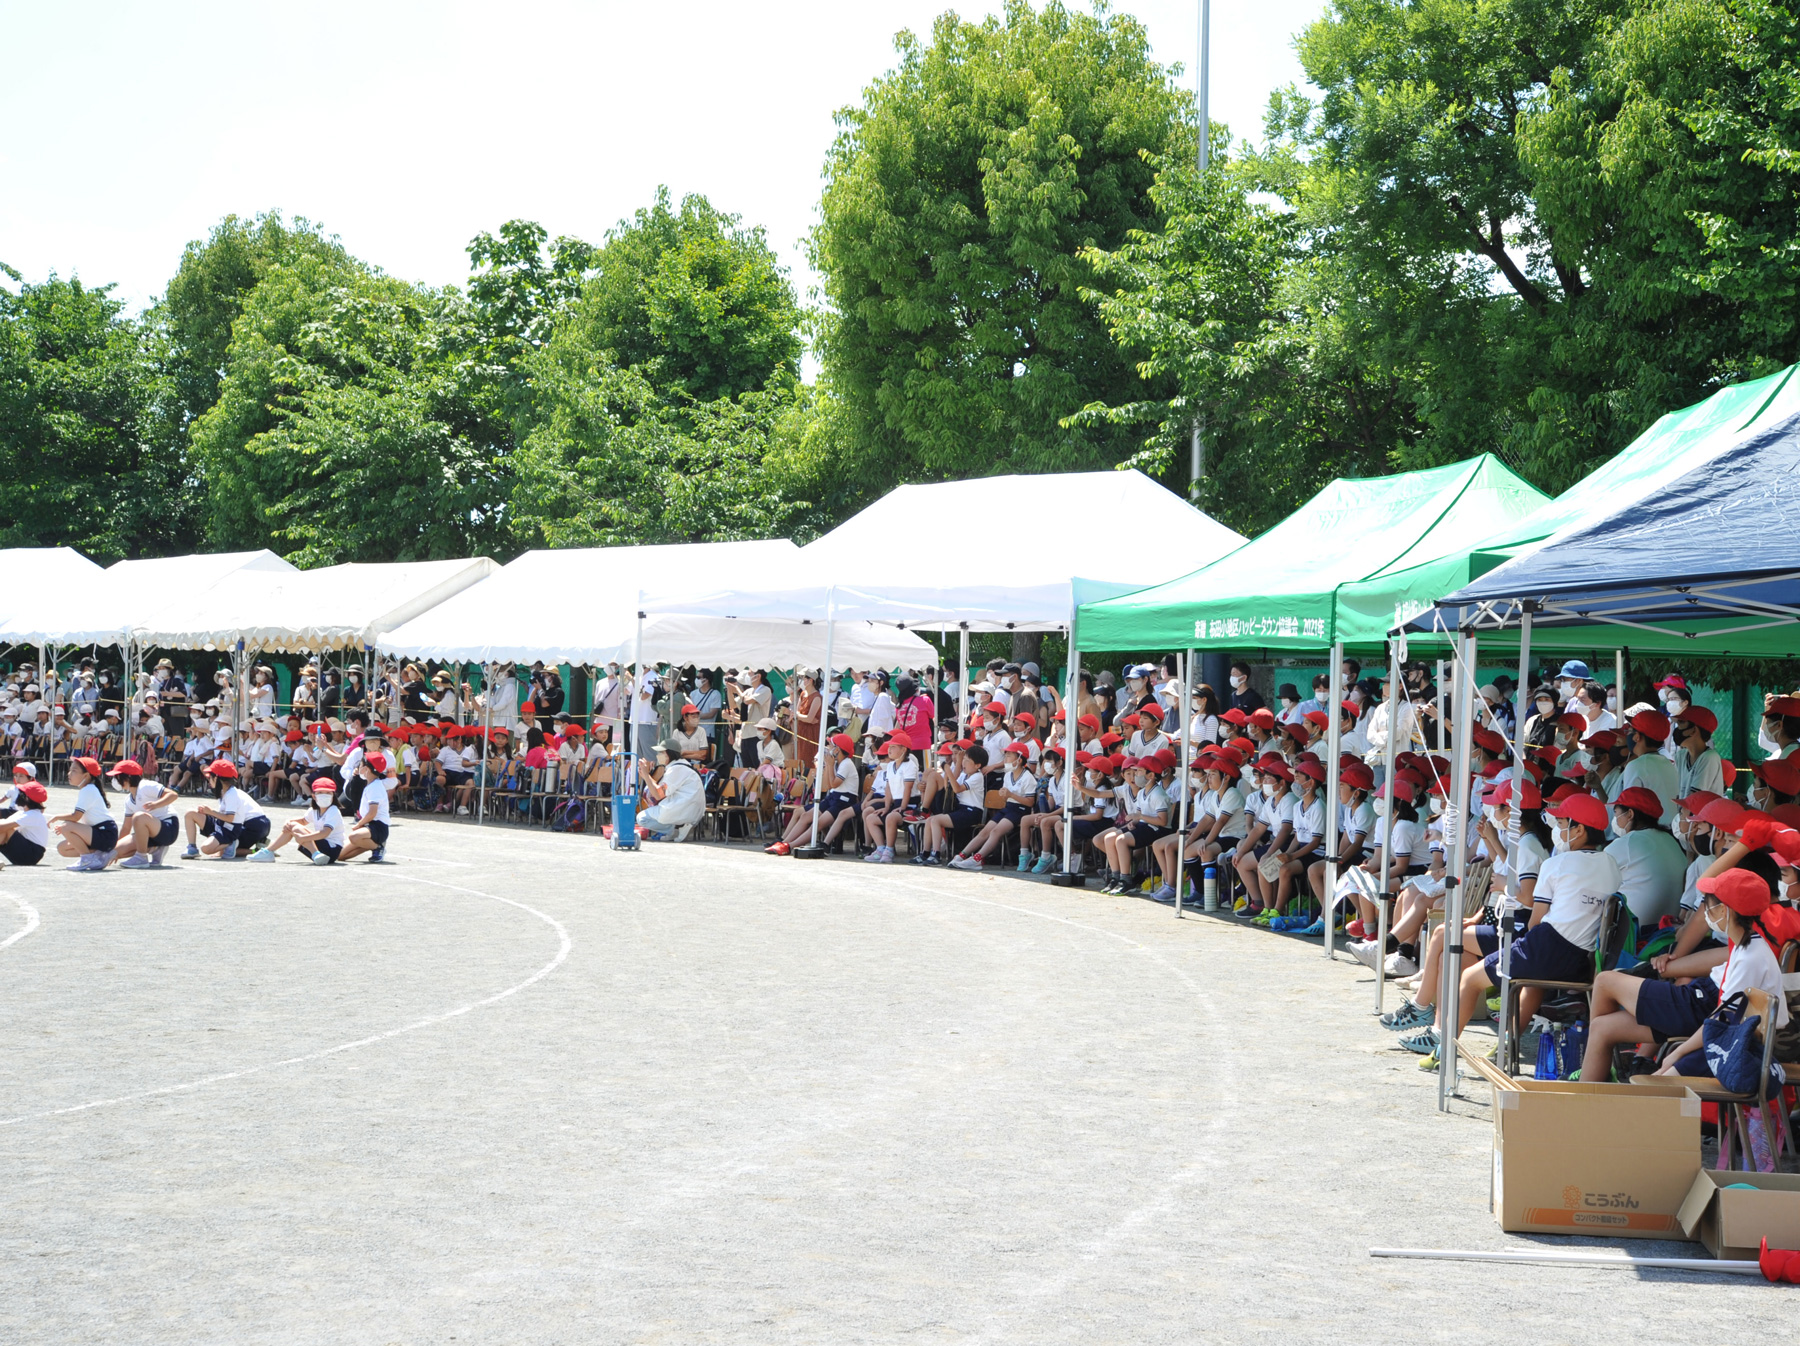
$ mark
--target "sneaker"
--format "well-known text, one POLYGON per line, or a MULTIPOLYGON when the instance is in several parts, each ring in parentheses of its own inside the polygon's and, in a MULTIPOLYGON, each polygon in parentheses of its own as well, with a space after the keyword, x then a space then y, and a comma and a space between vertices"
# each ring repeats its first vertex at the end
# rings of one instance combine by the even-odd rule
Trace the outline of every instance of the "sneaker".
POLYGON ((1316 938, 1323 938, 1325 931, 1325 923, 1323 917, 1319 917, 1304 928, 1295 932, 1303 937, 1316 938))
POLYGON ((945 862, 943 855, 936 851, 925 852, 920 862, 927 866, 938 867, 943 866, 945 862))
POLYGON ((186 859, 195 859, 199 858, 201 853, 196 845, 190 844, 184 850, 181 858, 186 859))
POLYGON ((1015 869, 1016 873, 1028 873, 1036 862, 1035 854, 1021 848, 1015 869))
POLYGON ((160 846, 152 849, 149 856, 149 865, 154 866, 161 866, 169 848, 165 846, 160 846))
POLYGON ((1352 957, 1372 971, 1376 969, 1380 946, 1372 939, 1360 939, 1347 946, 1347 950, 1352 957))
POLYGON ((902 812, 902 820, 907 823, 920 823, 926 821, 926 815, 915 808, 908 808, 902 812))
POLYGON ((466 806, 458 806, 456 812, 458 816, 470 816, 471 810, 466 806))
POLYGON ((1387 957, 1384 966, 1385 976, 1400 978, 1410 977, 1418 973, 1419 969, 1417 962, 1396 951, 1387 957))
POLYGON ((1045 851, 1030 871, 1035 874, 1045 874, 1050 872, 1055 865, 1059 863, 1060 858, 1055 852, 1045 851))
POLYGON ((921 852, 911 857, 908 863, 915 866, 922 866, 928 863, 930 858, 935 852, 921 852))
POLYGON ((1272 907, 1265 907, 1252 918, 1252 924, 1264 928, 1269 928, 1278 917, 1276 910, 1272 907))
POLYGON ((332 863, 330 857, 321 852, 314 852, 311 856, 311 863, 317 866, 326 866, 332 863))
POLYGON ((73 872, 97 872, 104 868, 105 857, 102 853, 94 852, 87 852, 70 865, 65 866, 66 870, 73 872))
POLYGON ((980 863, 968 856, 959 855, 948 861, 948 867, 963 870, 977 870, 981 868, 980 863))
POLYGON ((234 842, 226 844, 222 849, 219 858, 225 860, 236 860, 238 852, 238 843, 234 842))
POLYGON ((151 867, 151 861, 145 856, 141 854, 134 854, 119 862, 119 868, 124 869, 145 869, 151 867))
POLYGON ((1344 932, 1349 939, 1360 941, 1372 938, 1372 934, 1365 928, 1360 918, 1350 922, 1344 932))
POLYGON ((877 846, 862 857, 863 863, 879 863, 883 848, 877 846))
POLYGON ((1248 899, 1245 897, 1239 897, 1234 903, 1231 909, 1233 916, 1242 916, 1247 914, 1249 909, 1248 899))
POLYGON ((1406 1050, 1422 1055, 1436 1052, 1440 1044, 1436 1027, 1426 1027, 1411 1035, 1400 1039, 1399 1045, 1406 1050))
POLYGON ((1404 1031, 1430 1025, 1435 1021, 1435 1010, 1422 1006, 1407 998, 1400 1007, 1381 1016, 1380 1021, 1383 1026, 1394 1031, 1404 1031))
POLYGON ((1176 895, 1175 888, 1163 882, 1149 895, 1153 900, 1166 903, 1173 903, 1176 895))
POLYGON ((249 862, 273 863, 278 859, 273 851, 266 849, 261 849, 248 856, 249 862))
POLYGON ((873 858, 874 862, 884 864, 894 863, 896 858, 893 848, 884 846, 878 849, 873 858))
POLYGON ((375 849, 370 853, 368 863, 382 863, 385 859, 385 847, 380 847, 375 849))
POLYGON ((1417 1064, 1417 1069, 1430 1073, 1436 1073, 1440 1068, 1440 1058, 1438 1050, 1434 1047, 1430 1052, 1423 1056, 1417 1064))

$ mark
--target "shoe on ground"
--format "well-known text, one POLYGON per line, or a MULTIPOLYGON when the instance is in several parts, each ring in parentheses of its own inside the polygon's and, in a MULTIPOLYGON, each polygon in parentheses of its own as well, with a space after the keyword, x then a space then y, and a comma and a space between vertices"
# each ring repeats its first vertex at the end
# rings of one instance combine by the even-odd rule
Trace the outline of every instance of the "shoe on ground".
POLYGON ((154 866, 161 866, 169 848, 165 846, 160 846, 152 849, 149 854, 149 865, 154 866))
POLYGON ((1248 899, 1244 897, 1239 897, 1233 904, 1231 910, 1232 914, 1236 916, 1242 916, 1248 913, 1249 909, 1248 899))
POLYGON ((879 863, 883 847, 877 846, 862 856, 863 863, 879 863))
POLYGON ((1440 1068, 1441 1062, 1438 1050, 1434 1047, 1430 1052, 1424 1055, 1417 1064, 1419 1070, 1431 1073, 1437 1072, 1440 1068))
POLYGON ((1348 945, 1346 951, 1359 962, 1373 971, 1376 967, 1380 947, 1373 939, 1360 939, 1348 945))
POLYGON ((1279 916, 1274 907, 1265 907, 1253 917, 1252 924, 1265 929, 1269 928, 1279 916))
POLYGON ((456 811, 457 816, 470 816, 471 810, 466 806, 459 806, 456 811))
POLYGON ((141 854, 134 854, 119 862, 119 868, 124 869, 146 869, 151 867, 151 861, 145 856, 141 854))
POLYGON ((74 863, 64 866, 66 870, 73 872, 96 872, 104 868, 105 860, 105 854, 91 851, 82 855, 74 863))
POLYGON ((1053 866, 1058 863, 1059 857, 1053 852, 1046 851, 1038 860, 1030 872, 1036 874, 1044 874, 1050 872, 1053 866))
POLYGON ((248 856, 249 862, 266 863, 276 863, 277 857, 273 851, 266 849, 261 849, 248 856))
POLYGON ((1295 932, 1303 937, 1318 938, 1323 938, 1325 931, 1325 923, 1323 917, 1314 919, 1310 924, 1295 932))
POLYGON ((238 843, 234 842, 226 844, 222 849, 219 858, 225 860, 236 860, 238 853, 238 843))
POLYGON ((1436 1052, 1440 1045, 1437 1030, 1433 1027, 1426 1027, 1406 1037, 1401 1038, 1399 1044, 1404 1049, 1422 1055, 1436 1052))
POLYGON ((181 858, 186 859, 196 859, 200 857, 201 853, 197 846, 189 844, 184 850, 181 858))
POLYGON ((1027 873, 1035 863, 1035 854, 1021 848, 1014 872, 1021 873, 1027 873))
POLYGON ((368 863, 382 863, 385 859, 385 847, 380 847, 373 850, 370 854, 368 863))
POLYGON ((875 863, 890 864, 895 862, 895 853, 892 847, 880 847, 871 858, 875 863))
POLYGON ((1412 959, 1396 951, 1388 956, 1384 965, 1385 974, 1389 977, 1401 978, 1414 976, 1419 970, 1418 964, 1412 959))
POLYGON ((1396 1009, 1382 1015, 1380 1021, 1383 1026, 1394 1031, 1407 1031, 1432 1024, 1436 1018, 1434 1010, 1420 1005, 1408 998, 1396 1009))
POLYGON ((311 856, 311 863, 317 866, 325 866, 332 863, 330 857, 321 852, 314 851, 311 856))
POLYGON ((1150 895, 1154 901, 1171 903, 1175 900, 1176 892, 1172 886, 1165 883, 1159 885, 1150 895))
POLYGON ((921 862, 927 866, 938 867, 945 865, 946 861, 942 853, 935 851, 925 852, 921 862))
POLYGON ((1372 937, 1359 918, 1350 922, 1345 928, 1344 934, 1351 939, 1359 941, 1368 939, 1372 937))

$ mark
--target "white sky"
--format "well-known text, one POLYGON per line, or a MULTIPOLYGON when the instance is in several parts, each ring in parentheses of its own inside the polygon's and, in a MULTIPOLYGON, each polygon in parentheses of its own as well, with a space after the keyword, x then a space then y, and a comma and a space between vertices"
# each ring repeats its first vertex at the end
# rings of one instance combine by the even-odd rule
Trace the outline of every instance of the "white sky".
MULTIPOLYGON (((275 209, 319 221, 355 254, 405 279, 440 284, 467 280, 466 241, 515 217, 594 241, 666 184, 764 226, 802 294, 815 282, 799 245, 815 218, 822 162, 834 132, 832 114, 893 63, 892 35, 905 26, 925 35, 934 16, 951 6, 970 18, 1000 4, 853 0, 693 0, 689 4, 593 3, 419 4, 317 0, 312 5, 91 3, 0 0, 0 39, 9 54, 0 96, 0 258, 36 281, 51 271, 117 287, 134 309, 160 293, 188 240, 202 237, 222 215, 275 209)), ((1219 0, 1213 5, 1212 114, 1237 136, 1258 135, 1269 91, 1301 78, 1291 38, 1325 7, 1324 0, 1219 0)), ((1160 61, 1182 63, 1192 84, 1198 0, 1137 0, 1115 6, 1144 20, 1160 61)))

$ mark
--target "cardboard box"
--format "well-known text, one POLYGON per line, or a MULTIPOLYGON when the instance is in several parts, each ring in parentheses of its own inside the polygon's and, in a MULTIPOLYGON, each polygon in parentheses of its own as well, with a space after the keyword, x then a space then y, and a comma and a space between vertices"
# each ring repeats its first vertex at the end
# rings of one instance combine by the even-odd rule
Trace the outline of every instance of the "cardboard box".
POLYGON ((1766 1236, 1771 1248, 1800 1249, 1800 1176, 1751 1172, 1703 1170, 1696 1175, 1677 1217, 1685 1236, 1703 1244, 1717 1258, 1729 1260, 1757 1260, 1762 1240, 1766 1236), (1755 1191, 1735 1190, 1733 1184, 1749 1184, 1755 1191))
POLYGON ((1685 1085, 1618 1085, 1508 1078, 1493 1072, 1495 1137, 1492 1208, 1505 1231, 1670 1239, 1684 1237, 1678 1216, 1701 1170, 1701 1100, 1685 1085))

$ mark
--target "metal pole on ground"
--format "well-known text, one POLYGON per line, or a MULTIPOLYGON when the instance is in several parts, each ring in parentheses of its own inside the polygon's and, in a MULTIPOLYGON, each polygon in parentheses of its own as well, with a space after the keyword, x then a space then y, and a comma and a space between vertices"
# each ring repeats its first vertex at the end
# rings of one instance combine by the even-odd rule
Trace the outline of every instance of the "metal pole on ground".
MULTIPOLYGON (((1528 680, 1533 612, 1532 604, 1526 603, 1522 608, 1519 650, 1519 675, 1513 749, 1512 801, 1510 808, 1507 842, 1508 863, 1507 894, 1516 903, 1519 896, 1518 857, 1524 789, 1527 778, 1524 763, 1525 732, 1531 687, 1528 680)), ((1508 1022, 1507 1007, 1510 1002, 1510 919, 1502 921, 1498 935, 1501 954, 1498 964, 1501 975, 1500 989, 1502 1010, 1498 1030, 1497 1064, 1501 1070, 1513 1073, 1512 1045, 1508 1022)))
POLYGON ((1473 709, 1477 700, 1475 663, 1477 644, 1474 634, 1463 633, 1460 652, 1452 663, 1455 693, 1453 699, 1454 745, 1451 775, 1447 791, 1444 839, 1452 877, 1445 894, 1445 952, 1441 963, 1449 993, 1440 992, 1439 1110, 1448 1111, 1449 1097, 1456 1093, 1459 1070, 1454 1034, 1460 988, 1468 845, 1474 814, 1471 799, 1473 709))
POLYGON ((1190 766, 1191 762, 1192 690, 1191 675, 1195 651, 1191 646, 1183 652, 1180 674, 1180 691, 1176 711, 1181 717, 1181 748, 1179 825, 1176 853, 1175 911, 1178 918, 1183 916, 1182 886, 1186 877, 1183 862, 1191 811, 1190 803, 1192 788, 1190 766))
POLYGON ((1389 688, 1386 700, 1387 738, 1383 755, 1384 769, 1382 787, 1388 794, 1388 805, 1383 823, 1383 839, 1376 897, 1378 946, 1375 962, 1375 1012, 1378 1016, 1383 1010, 1385 982, 1385 948, 1389 918, 1389 877, 1392 861, 1392 835, 1394 824, 1394 790, 1395 760, 1397 755, 1399 690, 1401 681, 1399 647, 1394 639, 1388 641, 1389 661, 1389 688))
POLYGON ((825 747, 829 737, 825 732, 824 696, 826 686, 830 685, 833 637, 835 628, 835 586, 827 590, 826 632, 823 677, 819 693, 821 700, 820 731, 815 758, 815 773, 814 794, 809 845, 791 851, 796 858, 813 859, 823 858, 825 850, 819 843, 819 822, 822 798, 825 789, 824 760, 825 747))
POLYGON ((47 759, 45 784, 47 789, 54 785, 54 764, 57 735, 55 727, 55 709, 59 692, 55 680, 55 646, 53 642, 39 647, 39 668, 40 700, 51 707, 52 717, 47 759), (49 662, 48 671, 46 667, 46 656, 49 662))
POLYGON ((1318 894, 1324 926, 1324 955, 1329 959, 1334 958, 1334 916, 1331 908, 1335 898, 1338 880, 1337 859, 1341 843, 1339 824, 1340 757, 1342 750, 1342 704, 1346 694, 1338 689, 1344 655, 1341 642, 1334 642, 1330 650, 1330 666, 1328 670, 1328 711, 1326 779, 1324 892, 1318 894))
MULTIPOLYGON (((965 737, 968 700, 969 629, 967 623, 959 623, 959 667, 956 681, 958 688, 957 723, 957 736, 959 740, 965 737)), ((1073 646, 1071 637, 1071 658, 1073 658, 1073 646)))
MULTIPOLYGON (((1443 727, 1445 719, 1445 691, 1444 687, 1445 661, 1440 659, 1435 662, 1435 678, 1434 682, 1436 723, 1437 727, 1437 750, 1442 751, 1444 744, 1443 727)), ((1453 680, 1455 665, 1453 657, 1451 666, 1453 680)), ((1454 696, 1451 702, 1454 706, 1454 696)))
POLYGON ((496 665, 483 663, 484 687, 484 743, 480 758, 482 769, 478 800, 477 825, 485 825, 485 801, 491 773, 491 750, 493 719, 493 689, 495 681, 494 669, 496 665))
POLYGON ((1062 872, 1051 877, 1052 885, 1067 887, 1085 887, 1085 875, 1073 873, 1072 801, 1075 773, 1075 752, 1079 739, 1079 694, 1080 660, 1075 614, 1072 610, 1069 628, 1066 706, 1067 714, 1065 725, 1072 736, 1065 743, 1064 765, 1064 796, 1062 810, 1063 834, 1063 855, 1062 872))

